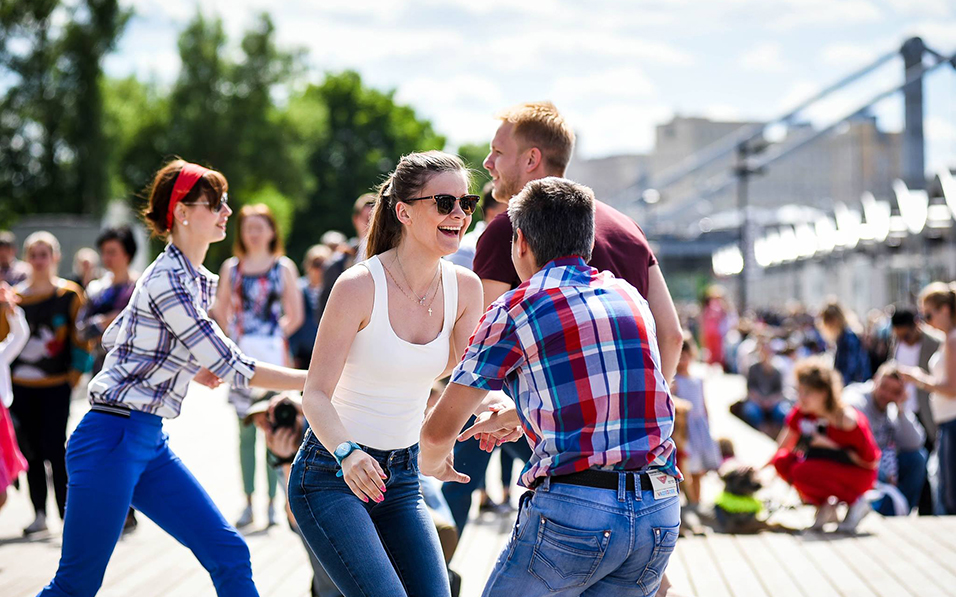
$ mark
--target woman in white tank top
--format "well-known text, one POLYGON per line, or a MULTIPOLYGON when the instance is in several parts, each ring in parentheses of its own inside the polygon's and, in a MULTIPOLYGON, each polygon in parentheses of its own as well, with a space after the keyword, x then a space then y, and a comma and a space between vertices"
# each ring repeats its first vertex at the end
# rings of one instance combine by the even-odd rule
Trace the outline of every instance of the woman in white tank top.
POLYGON ((930 392, 930 403, 934 421, 938 424, 937 448, 939 467, 939 506, 943 514, 956 515, 956 288, 952 285, 935 281, 921 291, 919 300, 923 318, 928 324, 942 332, 946 339, 938 351, 930 360, 930 375, 916 367, 908 368, 903 375, 920 388, 930 392))
POLYGON ((450 588, 436 532, 421 496, 418 475, 418 440, 433 381, 448 374, 461 356, 482 312, 481 283, 473 273, 441 258, 455 252, 471 220, 478 196, 468 194, 469 176, 460 158, 439 151, 406 155, 379 190, 368 235, 367 260, 344 272, 333 288, 319 327, 302 404, 311 427, 293 463, 289 484, 290 506, 304 537, 344 596, 450 595, 450 588))

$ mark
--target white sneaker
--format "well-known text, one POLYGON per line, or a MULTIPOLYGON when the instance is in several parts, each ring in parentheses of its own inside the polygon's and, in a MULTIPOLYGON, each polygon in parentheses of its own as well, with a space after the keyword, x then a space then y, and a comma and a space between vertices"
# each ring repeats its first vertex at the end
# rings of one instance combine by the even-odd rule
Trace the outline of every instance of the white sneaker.
POLYGON ((846 533, 855 533, 857 527, 859 523, 872 509, 869 501, 862 497, 849 507, 843 521, 838 525, 838 531, 846 533))
POLYGON ((270 503, 268 506, 267 514, 268 522, 269 527, 277 525, 276 512, 274 505, 270 503))
POLYGON ((37 513, 35 520, 28 526, 23 531, 24 536, 27 536, 48 530, 45 513, 37 513))
POLYGON ((838 522, 836 505, 830 502, 829 502, 817 507, 816 518, 810 529, 816 531, 822 531, 824 526, 828 523, 838 522))
POLYGON ((248 505, 243 511, 241 515, 235 524, 236 528, 242 528, 251 525, 253 521, 253 514, 251 505, 248 505))

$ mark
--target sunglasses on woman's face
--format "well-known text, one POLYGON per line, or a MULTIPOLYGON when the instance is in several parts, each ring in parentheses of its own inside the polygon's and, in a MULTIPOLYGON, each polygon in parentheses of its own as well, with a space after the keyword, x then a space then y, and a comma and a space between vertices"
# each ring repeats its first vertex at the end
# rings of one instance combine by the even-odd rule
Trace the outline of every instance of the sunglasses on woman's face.
POLYGON ((197 202, 181 203, 184 205, 188 205, 192 206, 203 205, 209 208, 214 213, 219 213, 223 210, 225 206, 228 206, 228 197, 227 193, 223 193, 219 199, 214 205, 205 201, 197 202))
POLYGON ((410 203, 423 200, 434 199, 439 214, 444 215, 450 214, 454 209, 455 202, 458 201, 463 212, 467 215, 471 215, 475 212, 480 196, 475 194, 467 194, 460 197, 456 197, 450 194, 435 194, 437 195, 401 200, 405 203, 410 203))

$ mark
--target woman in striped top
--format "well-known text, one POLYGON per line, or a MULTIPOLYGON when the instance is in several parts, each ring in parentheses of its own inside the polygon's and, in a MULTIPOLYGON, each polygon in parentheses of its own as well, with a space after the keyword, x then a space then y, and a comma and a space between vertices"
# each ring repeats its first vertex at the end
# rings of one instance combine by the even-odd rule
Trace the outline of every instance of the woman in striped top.
POLYGON ((165 250, 143 273, 127 306, 104 333, 103 342, 108 351, 102 371, 89 383, 91 409, 71 436, 66 454, 70 482, 59 569, 53 581, 40 593, 40 597, 94 595, 100 587, 105 569, 131 504, 192 550, 212 577, 218 596, 245 597, 258 595, 252 580, 249 550, 239 533, 227 522, 201 486, 170 449, 162 425, 163 418, 178 417, 190 380, 214 387, 223 382, 242 388, 253 386, 282 390, 302 390, 306 372, 255 361, 243 354, 206 313, 216 291, 217 277, 202 266, 209 244, 225 239, 227 218, 232 213, 226 202, 227 181, 220 173, 177 159, 161 169, 154 179, 145 218, 154 232, 170 241, 165 250))

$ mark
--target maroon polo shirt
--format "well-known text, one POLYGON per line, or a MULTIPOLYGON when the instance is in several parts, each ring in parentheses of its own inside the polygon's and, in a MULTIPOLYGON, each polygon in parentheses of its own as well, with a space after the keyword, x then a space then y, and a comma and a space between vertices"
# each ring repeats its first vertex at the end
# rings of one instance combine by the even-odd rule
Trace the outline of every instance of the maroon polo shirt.
MULTIPOLYGON (((631 284, 646 298, 648 288, 648 271, 657 261, 641 228, 631 219, 607 204, 596 200, 595 219, 595 241, 590 265, 601 271, 608 271, 631 284)), ((509 284, 511 288, 518 287, 520 281, 511 259, 512 225, 507 212, 503 212, 490 222, 478 240, 473 268, 479 278, 499 281, 509 284)))

